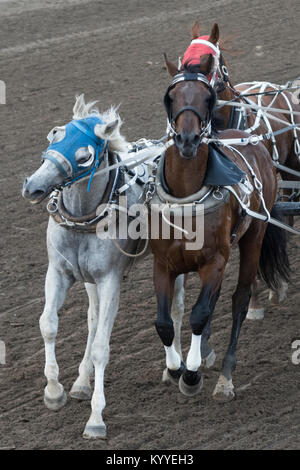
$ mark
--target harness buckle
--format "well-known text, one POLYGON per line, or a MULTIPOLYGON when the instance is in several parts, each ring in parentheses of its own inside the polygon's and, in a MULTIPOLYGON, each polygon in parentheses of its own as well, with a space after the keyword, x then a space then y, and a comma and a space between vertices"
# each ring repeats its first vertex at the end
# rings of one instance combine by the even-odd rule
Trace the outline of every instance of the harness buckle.
POLYGON ((259 143, 259 136, 255 134, 251 134, 248 139, 249 143, 249 144, 254 145, 258 145, 259 143))
POLYGON ((224 197, 222 192, 221 192, 219 187, 217 187, 213 192, 213 194, 212 194, 215 199, 218 200, 223 200, 223 196, 224 197))
POLYGON ((228 73, 227 67, 224 65, 221 66, 222 73, 224 77, 224 78, 227 82, 229 74, 228 73))
POLYGON ((57 202, 58 200, 59 190, 55 190, 51 193, 50 198, 47 204, 47 211, 51 214, 53 214, 57 212, 58 210, 58 206, 57 202))

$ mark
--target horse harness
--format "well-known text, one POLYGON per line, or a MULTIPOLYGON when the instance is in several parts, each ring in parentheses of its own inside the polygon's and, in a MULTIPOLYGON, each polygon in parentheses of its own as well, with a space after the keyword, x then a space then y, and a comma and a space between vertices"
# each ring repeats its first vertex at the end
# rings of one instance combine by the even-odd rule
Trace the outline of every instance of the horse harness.
MULTIPOLYGON (((99 214, 97 209, 91 213, 83 216, 72 216, 66 209, 64 205, 62 191, 59 189, 54 190, 50 197, 47 207, 49 213, 58 224, 63 225, 65 229, 70 229, 77 232, 92 233, 96 233, 98 224, 101 223, 102 228, 105 228, 109 222, 110 211, 121 207, 118 204, 118 197, 128 189, 129 185, 126 181, 126 174, 130 179, 134 178, 135 182, 141 186, 144 186, 144 182, 140 177, 136 176, 136 173, 125 166, 121 166, 113 169, 111 171, 110 177, 102 198, 97 207, 105 205, 105 208, 99 214)), ((107 150, 109 165, 113 165, 116 163, 121 161, 119 155, 113 152, 107 150)))

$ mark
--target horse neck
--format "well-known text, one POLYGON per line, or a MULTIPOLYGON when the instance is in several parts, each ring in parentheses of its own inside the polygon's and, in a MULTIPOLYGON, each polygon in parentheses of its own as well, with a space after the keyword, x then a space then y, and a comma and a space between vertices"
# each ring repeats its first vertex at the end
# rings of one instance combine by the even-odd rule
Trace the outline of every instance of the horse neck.
MULTIPOLYGON (((89 176, 72 184, 68 187, 64 188, 62 194, 64 207, 71 216, 78 217, 85 216, 95 211, 101 202, 107 185, 109 180, 109 173, 97 175, 97 172, 93 177, 89 192, 86 190, 89 182, 89 176)), ((108 166, 107 156, 99 168, 103 169, 108 166)))
POLYGON ((180 198, 186 197, 197 192, 202 188, 206 172, 208 156, 208 146, 203 144, 199 146, 198 152, 196 157, 192 159, 185 159, 181 157, 177 149, 174 145, 166 151, 165 160, 165 179, 170 192, 174 196, 180 198))

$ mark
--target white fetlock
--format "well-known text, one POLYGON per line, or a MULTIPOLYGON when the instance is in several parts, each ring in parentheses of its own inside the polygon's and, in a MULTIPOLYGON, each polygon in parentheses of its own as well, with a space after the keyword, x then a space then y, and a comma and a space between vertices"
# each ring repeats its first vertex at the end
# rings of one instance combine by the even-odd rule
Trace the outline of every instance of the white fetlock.
POLYGON ((247 314, 246 318, 250 320, 260 320, 264 319, 264 308, 249 308, 247 314))
POLYGON ((45 387, 44 392, 44 402, 47 408, 53 411, 57 411, 63 407, 66 403, 67 399, 67 396, 62 385, 58 383, 54 385, 50 383, 45 387))
POLYGON ((86 439, 107 439, 106 427, 104 423, 103 425, 96 425, 98 426, 92 425, 86 425, 83 435, 83 438, 86 439))
POLYGON ((86 424, 85 429, 83 433, 83 438, 88 439, 107 439, 106 426, 102 418, 97 417, 93 416, 93 412, 86 424))
POLYGON ((162 382, 168 385, 169 384, 174 382, 170 379, 172 379, 169 373, 168 372, 168 368, 165 368, 162 375, 162 382))
POLYGON ((92 391, 90 386, 82 385, 77 385, 74 383, 69 393, 70 397, 79 400, 90 400, 92 395, 92 391))
POLYGON ((235 397, 234 388, 231 378, 230 380, 226 379, 223 375, 220 375, 220 376, 214 390, 213 394, 213 398, 219 401, 223 402, 230 401, 235 397))
POLYGON ((46 397, 51 400, 55 400, 59 399, 62 395, 64 391, 64 386, 55 380, 49 380, 47 385, 44 390, 45 394, 46 397))
POLYGON ((288 285, 285 281, 282 281, 281 286, 278 290, 274 291, 270 290, 269 295, 269 302, 275 305, 282 303, 283 301, 287 299, 287 295, 288 285))

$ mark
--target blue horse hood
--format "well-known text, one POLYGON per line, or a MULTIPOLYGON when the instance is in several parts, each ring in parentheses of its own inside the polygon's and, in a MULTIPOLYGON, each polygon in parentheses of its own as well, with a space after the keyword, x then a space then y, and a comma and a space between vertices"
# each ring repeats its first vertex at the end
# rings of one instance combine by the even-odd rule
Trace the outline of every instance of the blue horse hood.
POLYGON ((94 129, 97 124, 103 124, 103 122, 97 115, 83 119, 77 120, 73 120, 64 126, 64 131, 59 141, 51 142, 43 155, 43 159, 48 159, 54 163, 62 174, 67 178, 72 178, 72 180, 67 182, 66 185, 70 184, 76 180, 91 174, 91 179, 96 169, 100 163, 100 157, 103 152, 105 145, 105 140, 96 136, 94 129), (84 151, 89 148, 91 152, 90 165, 80 163, 79 158, 80 150, 84 151))
POLYGON ((72 170, 72 174, 68 176, 74 176, 79 172, 83 171, 76 160, 76 153, 79 149, 89 147, 87 146, 92 146, 96 154, 98 146, 103 146, 105 140, 98 138, 95 134, 94 129, 97 124, 101 124, 103 123, 101 119, 97 117, 89 117, 89 118, 78 120, 74 120, 65 125, 65 135, 63 139, 57 142, 51 143, 46 150, 46 154, 51 151, 53 151, 58 153, 67 160, 72 170))

